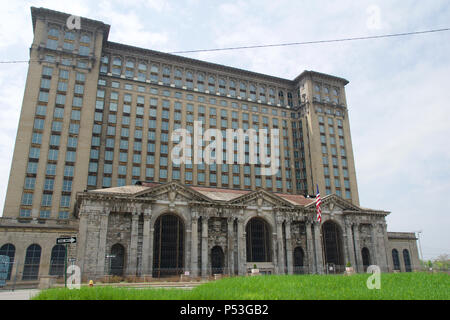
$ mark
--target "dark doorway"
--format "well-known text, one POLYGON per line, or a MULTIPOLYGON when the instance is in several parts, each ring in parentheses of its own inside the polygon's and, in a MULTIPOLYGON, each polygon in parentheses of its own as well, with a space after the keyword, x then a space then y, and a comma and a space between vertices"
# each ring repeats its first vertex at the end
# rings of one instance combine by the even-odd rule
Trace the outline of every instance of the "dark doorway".
POLYGON ((125 250, 122 244, 114 244, 111 248, 111 256, 110 267, 110 273, 111 275, 122 276, 124 273, 124 266, 125 250))
POLYGON ((12 267, 14 263, 15 251, 15 246, 12 244, 9 243, 4 245, 0 248, 0 255, 4 255, 9 257, 9 265, 8 274, 6 280, 10 280, 11 279, 11 275, 12 267))
POLYGON ((260 218, 253 218, 247 223, 246 230, 246 240, 247 258, 247 262, 271 262, 270 247, 270 227, 266 221, 260 218))
POLYGON ((27 248, 25 260, 24 265, 22 280, 38 280, 40 262, 41 254, 41 248, 40 246, 36 244, 32 244, 27 248))
POLYGON ((393 249, 392 252, 392 256, 393 260, 394 270, 398 270, 399 271, 401 270, 400 267, 399 253, 398 252, 396 249, 393 249))
POLYGON ((334 265, 335 269, 334 272, 343 272, 345 269, 343 262, 342 250, 341 239, 341 234, 339 228, 337 224, 331 221, 326 221, 322 226, 322 234, 323 248, 325 255, 325 265, 334 265))
POLYGON ((294 256, 294 273, 297 274, 301 274, 305 273, 304 270, 304 252, 302 248, 300 247, 296 247, 293 254, 294 256))
POLYGON ((64 275, 65 258, 66 252, 64 245, 55 245, 53 248, 51 253, 50 270, 49 274, 51 275, 55 275, 60 276, 64 275))
POLYGON ((161 277, 181 274, 183 271, 183 259, 184 255, 183 251, 184 243, 184 228, 183 223, 178 216, 171 214, 166 214, 161 216, 156 220, 154 229, 153 268, 153 277, 161 277))
POLYGON ((410 255, 408 250, 406 249, 403 250, 403 255, 405 267, 405 271, 407 272, 411 272, 412 271, 411 264, 410 255))
POLYGON ((224 264, 224 254, 222 249, 220 246, 216 246, 212 248, 211 253, 211 262, 212 274, 223 274, 224 264))
POLYGON ((370 265, 370 253, 368 249, 369 248, 364 247, 361 251, 363 264, 363 269, 365 273, 370 265))

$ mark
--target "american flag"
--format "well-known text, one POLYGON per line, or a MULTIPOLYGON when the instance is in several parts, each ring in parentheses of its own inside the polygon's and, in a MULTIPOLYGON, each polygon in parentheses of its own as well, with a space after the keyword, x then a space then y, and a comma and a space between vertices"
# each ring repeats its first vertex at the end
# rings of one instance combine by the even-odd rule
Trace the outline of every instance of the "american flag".
POLYGON ((316 200, 315 198, 316 206, 317 220, 320 224, 321 222, 321 210, 320 205, 321 207, 321 200, 318 186, 317 184, 317 189, 316 200))

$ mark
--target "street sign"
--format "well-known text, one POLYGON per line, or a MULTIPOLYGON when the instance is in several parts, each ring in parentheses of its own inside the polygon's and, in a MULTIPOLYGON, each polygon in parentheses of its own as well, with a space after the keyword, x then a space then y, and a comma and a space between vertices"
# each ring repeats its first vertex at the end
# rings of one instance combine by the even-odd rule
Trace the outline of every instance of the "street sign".
POLYGON ((110 255, 106 255, 106 258, 115 258, 116 256, 117 255, 108 254, 110 255))
POLYGON ((77 242, 77 238, 75 237, 63 237, 61 238, 57 238, 57 239, 56 243, 59 244, 72 244, 77 242))

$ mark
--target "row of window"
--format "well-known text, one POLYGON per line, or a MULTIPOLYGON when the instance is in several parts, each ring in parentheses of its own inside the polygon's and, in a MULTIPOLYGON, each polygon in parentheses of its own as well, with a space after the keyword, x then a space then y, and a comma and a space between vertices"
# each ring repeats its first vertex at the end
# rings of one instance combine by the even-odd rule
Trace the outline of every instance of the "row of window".
MULTIPOLYGON (((36 244, 33 244, 27 247, 25 258, 23 265, 22 280, 37 280, 39 276, 39 268, 40 266, 42 249, 40 245, 36 244)), ((64 245, 55 245, 52 249, 50 257, 49 270, 49 275, 61 276, 64 275, 65 266, 66 252, 64 245)), ((13 266, 15 264, 15 257, 16 249, 14 245, 10 243, 7 243, 0 248, 0 255, 4 255, 9 257, 9 265, 6 280, 11 280, 13 266)))
POLYGON ((119 57, 113 57, 111 62, 109 56, 102 56, 100 71, 103 75, 109 72, 114 76, 122 76, 144 82, 148 80, 155 83, 161 82, 166 85, 173 85, 180 88, 184 87, 190 90, 196 90, 207 93, 216 93, 220 95, 228 95, 234 98, 248 99, 251 101, 274 104, 293 106, 293 96, 292 92, 287 92, 285 97, 285 90, 280 90, 264 85, 257 85, 250 82, 228 79, 211 75, 207 76, 202 72, 195 72, 165 65, 161 69, 159 64, 151 64, 149 68, 147 63, 141 62, 136 64, 134 60, 124 60, 119 57))
POLYGON ((68 52, 72 52, 76 49, 78 50, 78 54, 82 56, 89 56, 90 53, 91 39, 90 35, 84 33, 80 35, 74 31, 66 30, 67 31, 60 30, 56 27, 50 27, 47 34, 46 49, 57 50, 59 47, 68 52))
MULTIPOLYGON (((47 148, 42 142, 47 114, 48 97, 50 89, 50 84, 53 74, 53 68, 48 66, 43 66, 42 72, 41 85, 35 117, 32 136, 31 146, 29 152, 29 158, 24 185, 24 192, 22 196, 20 212, 20 217, 30 217, 33 203, 34 193, 38 171, 38 163, 41 157, 41 148, 47 148)), ((61 135, 63 130, 64 108, 67 87, 70 71, 65 69, 59 69, 56 102, 53 113, 53 118, 50 129, 51 133, 49 139, 47 161, 43 186, 43 191, 40 204, 41 208, 39 215, 40 218, 50 218, 50 213, 49 207, 53 206, 55 179, 58 158, 60 158, 60 153, 61 139, 61 135)), ((84 93, 84 88, 85 74, 77 72, 74 93, 73 108, 71 112, 71 122, 69 127, 65 153, 65 162, 61 192, 59 199, 59 205, 60 211, 57 218, 63 219, 68 218, 71 203, 72 181, 74 174, 74 164, 76 161, 76 150, 78 142, 79 124, 81 117, 82 98, 84 93)))
MULTIPOLYGON (((241 104, 233 102, 230 104, 232 108, 252 111, 254 113, 260 112, 266 114, 270 113, 275 116, 279 115, 279 110, 274 108, 275 109, 270 109, 266 107, 260 107, 256 105, 249 106, 248 104, 241 104)), ((208 102, 204 96, 197 96, 197 101, 201 103, 208 103, 214 105, 219 105, 225 107, 229 106, 227 100, 221 100, 219 101, 215 98, 209 98, 208 102)), ((97 109, 103 109, 104 105, 103 101, 105 100, 105 90, 99 89, 97 92, 97 109)), ((166 97, 171 97, 173 93, 169 90, 162 90, 161 94, 157 88, 150 88, 150 93, 154 95, 160 94, 166 97)), ((131 104, 133 96, 131 93, 123 93, 123 102, 131 104)), ((110 94, 110 100, 119 100, 119 92, 113 90, 110 94)), ((145 97, 138 95, 136 98, 136 104, 145 104, 145 97)), ((183 99, 183 93, 179 92, 175 92, 173 96, 177 99, 183 99)), ((190 94, 186 94, 185 99, 189 101, 194 101, 194 95, 190 94)), ((150 105, 155 105, 158 99, 155 97, 150 97, 150 105)), ((288 117, 286 111, 281 111, 281 115, 284 117, 288 117)), ((175 102, 175 105, 180 105, 182 102, 175 102)), ((168 103, 170 101, 164 100, 168 103)))

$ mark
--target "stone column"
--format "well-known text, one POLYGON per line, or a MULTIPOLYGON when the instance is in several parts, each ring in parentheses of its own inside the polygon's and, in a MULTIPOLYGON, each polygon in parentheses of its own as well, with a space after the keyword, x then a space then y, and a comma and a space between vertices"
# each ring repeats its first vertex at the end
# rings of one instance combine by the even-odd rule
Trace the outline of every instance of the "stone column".
POLYGON ((246 273, 246 241, 243 223, 244 223, 243 218, 243 216, 239 216, 237 221, 238 221, 237 225, 238 247, 238 271, 239 275, 245 275, 246 273))
POLYGON ((377 248, 378 247, 377 243, 377 239, 376 224, 372 223, 371 226, 371 247, 372 251, 370 263, 372 265, 379 265, 379 256, 377 248))
POLYGON ((149 221, 149 242, 148 240, 149 246, 149 258, 148 273, 153 276, 153 267, 154 243, 154 223, 152 226, 151 222, 151 218, 149 221))
POLYGON ((273 232, 272 235, 272 255, 273 263, 275 270, 275 274, 277 274, 281 273, 278 262, 278 247, 277 242, 278 244, 277 236, 277 232, 273 232))
POLYGON ((279 270, 278 273, 281 274, 285 274, 285 261, 284 257, 285 255, 284 246, 283 231, 282 233, 283 218, 281 214, 277 214, 276 219, 276 228, 277 238, 278 258, 278 266, 279 270))
POLYGON ((144 276, 147 275, 151 275, 149 268, 151 261, 150 262, 151 251, 154 249, 150 247, 150 225, 151 213, 151 209, 145 209, 144 212, 143 236, 142 251, 142 271, 144 276))
POLYGON ((208 221, 209 217, 205 216, 202 216, 202 241, 201 245, 202 253, 202 277, 206 277, 209 275, 208 268, 208 258, 209 254, 208 249, 209 251, 208 244, 208 221))
POLYGON ((234 217, 228 217, 227 221, 228 223, 228 232, 227 234, 228 246, 227 250, 228 254, 228 272, 230 276, 234 274, 234 217))
POLYGON ((136 275, 137 269, 137 252, 138 234, 139 212, 137 209, 133 209, 131 220, 131 231, 130 248, 128 258, 127 270, 127 274, 132 276, 136 275))
POLYGON ((191 224, 191 275, 194 277, 198 277, 199 273, 198 266, 198 213, 194 211, 193 213, 192 211, 191 224))
POLYGON ((285 225, 286 231, 286 252, 287 266, 287 270, 288 274, 293 274, 293 256, 291 240, 291 221, 288 219, 286 222, 286 227, 285 225))
POLYGON ((320 223, 314 223, 314 238, 315 244, 316 264, 316 269, 317 273, 322 274, 324 271, 323 250, 323 248, 321 238, 321 232, 320 223))
POLYGON ((377 242, 379 258, 378 262, 382 272, 390 272, 388 255, 391 252, 388 252, 388 248, 385 244, 385 236, 384 238, 385 230, 385 225, 382 223, 380 223, 376 225, 378 227, 377 234, 377 242))
MULTIPOLYGON (((88 229, 87 228, 89 216, 89 214, 84 212, 80 212, 79 215, 79 229, 77 243, 77 253, 76 262, 77 264, 80 268, 81 273, 83 276, 85 270, 84 266, 85 262, 85 252, 87 237, 87 233, 88 229)), ((13 267, 13 269, 15 268, 16 264, 16 262, 13 267)))
POLYGON ((106 254, 107 250, 106 245, 106 240, 108 228, 109 210, 105 210, 100 213, 100 222, 99 237, 98 248, 97 261, 96 276, 99 277, 103 276, 109 270, 105 268, 106 254))
POLYGON ((351 223, 346 223, 345 226, 346 234, 347 252, 348 260, 344 263, 350 262, 355 271, 357 270, 356 267, 355 252, 353 238, 353 233, 351 223))
POLYGON ((359 272, 363 272, 362 254, 361 251, 360 242, 359 223, 355 223, 353 226, 354 235, 355 239, 355 245, 356 265, 356 271, 359 272))
POLYGON ((307 237, 306 245, 308 264, 308 273, 315 273, 317 272, 316 267, 314 246, 312 232, 312 224, 311 222, 307 222, 305 223, 306 229, 306 239, 307 237))

